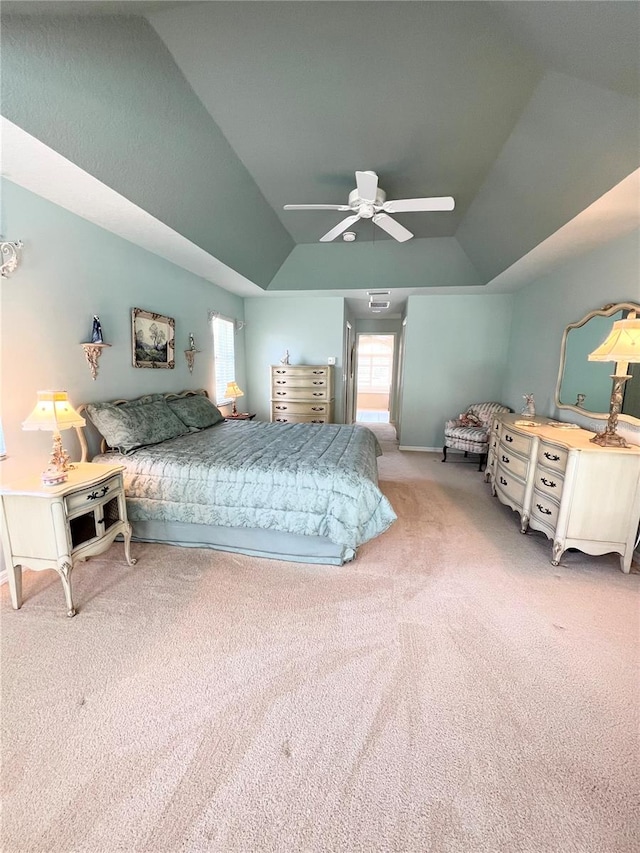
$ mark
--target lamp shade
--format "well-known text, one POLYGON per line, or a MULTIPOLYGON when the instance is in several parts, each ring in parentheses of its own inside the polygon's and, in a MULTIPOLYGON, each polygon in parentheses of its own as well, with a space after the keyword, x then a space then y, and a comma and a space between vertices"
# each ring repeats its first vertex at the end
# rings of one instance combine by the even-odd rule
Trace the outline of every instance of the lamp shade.
POLYGON ((75 411, 68 399, 67 391, 37 391, 37 404, 22 425, 23 430, 41 430, 57 432, 75 427, 83 427, 86 423, 85 419, 75 411))
POLYGON ((615 321, 612 329, 606 339, 598 348, 588 355, 588 361, 594 361, 636 363, 640 362, 640 320, 636 316, 636 312, 630 311, 627 318, 615 321))
POLYGON ((236 398, 242 396, 244 396, 244 392, 242 391, 234 380, 234 381, 228 383, 225 390, 225 397, 232 398, 236 398))

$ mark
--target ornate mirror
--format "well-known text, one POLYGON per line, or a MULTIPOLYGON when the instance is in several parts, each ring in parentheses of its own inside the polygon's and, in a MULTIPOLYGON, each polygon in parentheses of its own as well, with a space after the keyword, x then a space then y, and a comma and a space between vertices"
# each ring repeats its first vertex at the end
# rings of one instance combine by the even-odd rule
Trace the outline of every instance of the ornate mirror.
MULTIPOLYGON (((589 313, 581 320, 566 327, 562 340, 560 363, 555 399, 558 408, 567 409, 592 417, 606 418, 609 412, 612 384, 611 376, 614 372, 615 365, 611 363, 588 362, 588 354, 603 342, 611 329, 614 321, 625 318, 631 310, 640 313, 640 305, 632 303, 617 303, 589 313)), ((621 420, 640 425, 640 364, 629 364, 627 372, 633 377, 625 383, 621 420)))

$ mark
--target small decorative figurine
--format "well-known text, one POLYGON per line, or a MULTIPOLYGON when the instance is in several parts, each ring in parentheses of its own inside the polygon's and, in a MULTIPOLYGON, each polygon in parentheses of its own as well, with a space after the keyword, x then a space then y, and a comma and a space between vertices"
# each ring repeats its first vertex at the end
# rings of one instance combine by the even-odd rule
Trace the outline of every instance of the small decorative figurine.
POLYGON ((93 317, 93 323, 91 337, 91 343, 103 343, 103 338, 102 329, 99 317, 95 314, 93 317))
POLYGON ((575 406, 579 408, 584 408, 584 406, 586 395, 582 393, 578 393, 576 401, 575 406))
POLYGON ((280 363, 284 365, 288 365, 289 363, 289 353, 288 348, 285 352, 284 356, 280 359, 280 363))
POLYGON ((193 333, 189 333, 189 349, 192 351, 196 351, 196 349, 194 337, 193 333))
POLYGON ((523 398, 525 401, 525 406, 522 408, 521 413, 530 417, 534 417, 536 412, 535 411, 535 402, 533 394, 524 394, 523 398))

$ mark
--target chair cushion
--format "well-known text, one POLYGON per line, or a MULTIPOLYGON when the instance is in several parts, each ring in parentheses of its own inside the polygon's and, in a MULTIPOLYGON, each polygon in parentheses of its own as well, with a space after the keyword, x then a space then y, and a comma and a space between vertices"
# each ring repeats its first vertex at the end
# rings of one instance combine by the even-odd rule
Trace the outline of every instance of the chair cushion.
POLYGON ((487 451, 489 434, 486 428, 458 426, 447 426, 445 429, 445 445, 448 447, 474 453, 483 453, 487 451))

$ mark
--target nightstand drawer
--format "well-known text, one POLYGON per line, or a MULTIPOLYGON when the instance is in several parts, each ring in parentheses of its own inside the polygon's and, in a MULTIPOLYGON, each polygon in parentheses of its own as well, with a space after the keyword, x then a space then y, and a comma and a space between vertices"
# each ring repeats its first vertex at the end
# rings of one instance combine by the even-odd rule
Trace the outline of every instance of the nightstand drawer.
POLYGON ((117 492, 122 490, 122 479, 121 475, 117 475, 89 488, 69 494, 65 499, 68 514, 71 514, 81 509, 86 509, 101 503, 112 498, 117 492))

